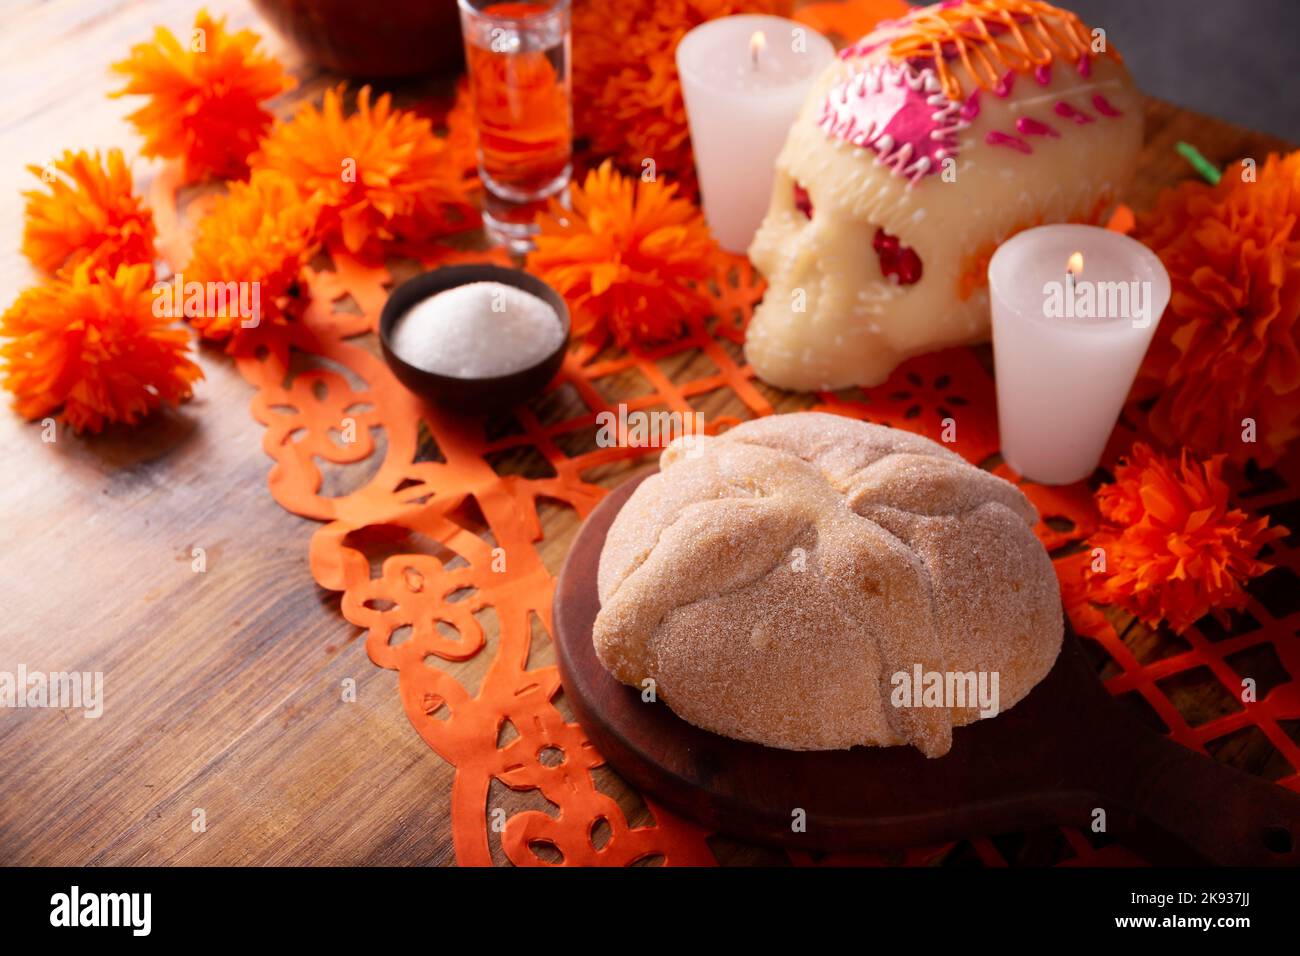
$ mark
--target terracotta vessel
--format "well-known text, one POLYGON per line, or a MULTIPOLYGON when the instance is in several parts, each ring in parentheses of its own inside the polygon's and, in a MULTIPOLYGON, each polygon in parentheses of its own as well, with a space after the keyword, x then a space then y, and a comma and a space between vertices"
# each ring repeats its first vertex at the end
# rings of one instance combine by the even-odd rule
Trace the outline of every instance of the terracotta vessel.
POLYGON ((454 72, 462 66, 463 56, 456 0, 385 0, 381 3, 367 3, 354 0, 254 0, 254 5, 279 32, 296 45, 306 58, 333 71, 360 77, 406 77, 454 72))

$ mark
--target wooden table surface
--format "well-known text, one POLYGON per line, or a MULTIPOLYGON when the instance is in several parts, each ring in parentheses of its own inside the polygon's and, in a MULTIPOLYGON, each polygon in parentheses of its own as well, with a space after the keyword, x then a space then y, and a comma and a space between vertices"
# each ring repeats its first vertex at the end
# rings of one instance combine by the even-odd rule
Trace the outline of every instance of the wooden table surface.
MULTIPOLYGON (((206 375, 193 401, 136 429, 82 439, 61 431, 53 444, 9 412, 0 419, 0 671, 103 671, 105 712, 96 720, 72 710, 18 709, 0 711, 0 864, 454 864, 448 814, 452 769, 427 748, 410 726, 399 704, 396 673, 370 664, 355 628, 339 616, 337 596, 314 585, 306 559, 313 524, 281 510, 267 491, 261 428, 248 413, 252 390, 220 354, 204 350, 199 356, 206 375), (356 679, 357 702, 341 701, 343 679, 356 679), (192 548, 206 549, 207 571, 192 571, 192 548), (207 829, 194 832, 195 810, 202 810, 207 829)), ((122 117, 137 104, 103 97, 116 83, 106 67, 161 23, 180 33, 192 23, 192 5, 158 0, 11 0, 0 35, 0 185, 0 299, 6 307, 34 275, 19 253, 23 190, 37 183, 24 165, 43 165, 65 148, 121 147, 134 156, 139 144, 122 117)), ((1142 171, 1125 200, 1144 209, 1159 189, 1191 174, 1172 146, 1181 138, 1195 143, 1216 164, 1285 146, 1272 139, 1152 101, 1142 171)), ((307 67, 241 0, 210 0, 208 9, 264 33, 268 47, 298 71, 304 85, 276 106, 315 94, 330 79, 307 67)), ((567 512, 549 523, 548 564, 556 563, 575 519, 567 512)), ((735 861, 771 859, 766 851, 734 847, 720 855, 735 861)), ((146 184, 151 165, 135 161, 138 185, 146 184)))

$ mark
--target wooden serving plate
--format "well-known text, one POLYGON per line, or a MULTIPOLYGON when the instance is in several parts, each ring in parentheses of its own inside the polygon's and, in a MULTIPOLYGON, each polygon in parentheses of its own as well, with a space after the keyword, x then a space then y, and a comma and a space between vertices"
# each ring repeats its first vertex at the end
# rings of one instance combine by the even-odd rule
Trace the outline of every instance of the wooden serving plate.
POLYGON ((914 847, 984 834, 1014 832, 1045 825, 1092 826, 1098 810, 1105 812, 1105 826, 1156 861, 1237 865, 1300 865, 1300 795, 1227 767, 1156 734, 1132 718, 1105 691, 1069 629, 1054 669, 1022 702, 999 716, 954 730, 952 750, 942 758, 927 759, 912 747, 859 748, 843 751, 791 752, 726 738, 687 724, 661 702, 643 703, 639 690, 617 683, 597 660, 590 635, 599 606, 596 582, 599 557, 612 520, 646 474, 624 483, 597 506, 579 531, 559 577, 554 607, 557 653, 567 699, 592 742, 620 775, 670 808, 714 830, 757 842, 814 850, 858 850, 914 847), (801 833, 793 825, 801 811, 807 826, 801 833))

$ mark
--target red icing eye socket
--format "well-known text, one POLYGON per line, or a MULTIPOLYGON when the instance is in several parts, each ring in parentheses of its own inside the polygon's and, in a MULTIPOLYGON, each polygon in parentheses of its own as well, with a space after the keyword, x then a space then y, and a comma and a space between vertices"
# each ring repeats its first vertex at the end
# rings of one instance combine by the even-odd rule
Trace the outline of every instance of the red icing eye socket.
POLYGON ((910 285, 919 281, 922 275, 922 261, 912 248, 901 245, 897 237, 888 233, 882 228, 878 228, 873 239, 873 247, 877 254, 882 274, 893 279, 901 285, 910 285))
POLYGON ((805 188, 796 182, 793 187, 794 204, 797 210, 803 214, 806 218, 811 219, 813 215, 813 208, 811 200, 805 188))

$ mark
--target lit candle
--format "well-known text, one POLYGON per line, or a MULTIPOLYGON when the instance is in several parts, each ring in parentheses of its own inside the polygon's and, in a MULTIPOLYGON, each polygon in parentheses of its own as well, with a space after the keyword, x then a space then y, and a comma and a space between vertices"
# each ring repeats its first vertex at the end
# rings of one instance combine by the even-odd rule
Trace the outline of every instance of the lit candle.
POLYGON ((997 249, 988 267, 999 425, 1003 457, 1023 476, 1045 484, 1065 484, 1088 478, 1098 463, 1170 295, 1169 277, 1158 258, 1142 244, 1120 233, 1096 227, 1064 224, 1038 227, 1018 233, 997 249))
POLYGON ((829 40, 802 24, 775 16, 745 15, 720 18, 695 27, 679 43, 676 54, 706 220, 722 248, 743 254, 761 222, 770 200, 776 158, 813 82, 835 55, 829 40))

